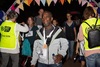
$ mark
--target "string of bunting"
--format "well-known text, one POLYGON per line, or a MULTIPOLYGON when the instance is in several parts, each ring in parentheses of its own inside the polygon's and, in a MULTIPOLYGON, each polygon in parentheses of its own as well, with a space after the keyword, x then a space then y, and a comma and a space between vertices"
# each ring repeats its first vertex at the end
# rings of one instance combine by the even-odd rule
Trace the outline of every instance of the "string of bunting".
MULTIPOLYGON (((46 2, 49 7, 52 2, 55 4, 58 2, 60 2, 62 5, 66 2, 68 2, 70 5, 73 0, 15 0, 15 1, 7 11, 6 13, 7 13, 11 10, 15 10, 18 14, 20 14, 20 10, 19 10, 20 8, 23 12, 24 10, 24 4, 27 4, 25 5, 30 6, 33 1, 34 1, 39 7, 41 2, 43 5, 44 6, 45 6, 46 2), (15 5, 18 4, 18 6, 16 8, 15 5)), ((89 6, 95 7, 95 3, 93 2, 91 1, 93 0, 75 0, 79 2, 78 3, 82 6, 84 6, 86 3, 88 7, 89 6)), ((93 9, 95 10, 95 8, 93 9)), ((97 10, 97 7, 96 8, 97 10)), ((97 11, 95 11, 95 12, 96 12, 97 11)))

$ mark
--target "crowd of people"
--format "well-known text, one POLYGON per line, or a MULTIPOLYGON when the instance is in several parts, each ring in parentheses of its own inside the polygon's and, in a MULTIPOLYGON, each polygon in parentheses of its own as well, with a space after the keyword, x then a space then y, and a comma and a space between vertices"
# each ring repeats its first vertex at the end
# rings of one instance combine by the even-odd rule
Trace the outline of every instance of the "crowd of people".
MULTIPOLYGON (((61 27, 58 20, 56 19, 52 19, 54 18, 51 12, 43 9, 41 9, 38 11, 39 15, 34 17, 30 16, 29 18, 28 16, 27 22, 17 23, 16 20, 18 16, 18 14, 14 11, 10 11, 7 15, 7 19, 1 24, 0 29, 1 38, 0 39, 0 43, 1 61, 1 65, 0 67, 7 67, 7 65, 10 64, 8 67, 62 67, 64 63, 65 62, 72 59, 75 61, 78 60, 81 62, 81 67, 100 67, 100 45, 98 46, 93 47, 89 46, 91 42, 88 36, 91 36, 86 32, 90 32, 89 30, 90 28, 88 27, 93 27, 97 28, 95 29, 100 28, 100 19, 97 19, 96 16, 97 16, 94 12, 92 7, 86 7, 86 8, 83 13, 84 19, 84 21, 79 21, 79 19, 75 20, 72 19, 72 14, 69 12, 66 13, 66 20, 67 21, 63 22, 63 27, 61 27), (75 57, 74 59, 74 55, 76 55, 79 57, 75 57), (86 22, 88 23, 85 23, 86 22)), ((99 40, 100 38, 96 38, 99 40)), ((96 35, 99 36, 99 35, 100 34, 96 35)), ((97 32, 99 31, 95 31, 97 32)))

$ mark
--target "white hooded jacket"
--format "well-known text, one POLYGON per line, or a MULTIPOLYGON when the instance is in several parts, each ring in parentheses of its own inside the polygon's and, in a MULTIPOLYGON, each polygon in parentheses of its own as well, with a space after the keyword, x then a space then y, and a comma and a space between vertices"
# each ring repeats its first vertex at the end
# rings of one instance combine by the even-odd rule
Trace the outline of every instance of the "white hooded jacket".
POLYGON ((57 55, 59 54, 63 56, 63 58, 66 54, 66 52, 68 48, 68 42, 62 29, 57 27, 56 27, 52 35, 49 45, 47 49, 47 57, 45 60, 42 56, 42 52, 43 40, 43 29, 37 31, 37 34, 38 36, 34 43, 33 55, 31 63, 31 65, 35 65, 38 60, 39 63, 48 64, 54 64, 54 60, 52 55, 54 54, 57 55))

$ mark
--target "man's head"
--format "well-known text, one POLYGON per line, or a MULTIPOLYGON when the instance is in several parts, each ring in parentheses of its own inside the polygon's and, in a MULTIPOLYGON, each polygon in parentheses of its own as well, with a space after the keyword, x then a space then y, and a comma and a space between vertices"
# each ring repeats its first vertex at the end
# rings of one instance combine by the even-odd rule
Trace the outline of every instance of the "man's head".
POLYGON ((44 12, 43 8, 42 10, 41 8, 38 13, 40 13, 38 14, 42 16, 44 12))
POLYGON ((43 19, 42 17, 44 27, 46 27, 52 24, 53 17, 52 16, 51 12, 47 11, 46 10, 43 14, 43 19))
POLYGON ((83 13, 84 19, 89 19, 89 17, 94 17, 95 15, 94 11, 92 7, 88 6, 89 7, 86 7, 83 13))
POLYGON ((15 20, 17 19, 18 15, 15 11, 10 11, 7 15, 7 19, 10 20, 16 21, 15 20))

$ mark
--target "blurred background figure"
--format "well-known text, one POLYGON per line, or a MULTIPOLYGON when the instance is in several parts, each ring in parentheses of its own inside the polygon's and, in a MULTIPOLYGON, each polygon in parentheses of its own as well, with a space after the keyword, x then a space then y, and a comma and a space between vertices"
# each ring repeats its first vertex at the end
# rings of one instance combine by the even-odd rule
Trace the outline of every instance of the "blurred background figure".
POLYGON ((57 20, 55 18, 52 23, 54 26, 59 26, 59 24, 57 20))
POLYGON ((22 59, 23 57, 22 62, 21 66, 22 65, 21 67, 25 67, 23 66, 27 67, 31 67, 31 63, 30 63, 33 50, 33 46, 36 35, 36 30, 37 32, 38 28, 35 24, 34 19, 31 15, 29 18, 28 16, 27 24, 29 28, 29 31, 26 33, 24 33, 24 38, 22 46, 22 59), (26 43, 27 43, 27 44, 26 45, 26 43), (27 49, 27 50, 26 51, 26 49, 27 49), (28 54, 27 55, 27 53, 28 53, 28 54), (29 53, 30 53, 30 54, 29 55, 29 53))
POLYGON ((77 33, 78 33, 81 22, 81 21, 78 16, 75 16, 74 21, 76 25, 76 29, 77 33))
POLYGON ((43 27, 42 22, 42 16, 44 12, 44 10, 42 8, 38 11, 39 15, 34 18, 34 20, 36 24, 36 25, 39 29, 43 27))
POLYGON ((64 31, 67 39, 68 39, 69 43, 68 47, 69 46, 68 50, 68 54, 67 59, 70 59, 68 58, 72 59, 74 50, 74 44, 76 43, 74 43, 76 40, 76 29, 74 21, 72 19, 72 15, 70 13, 70 12, 66 14, 66 18, 68 19, 64 22, 64 31))

